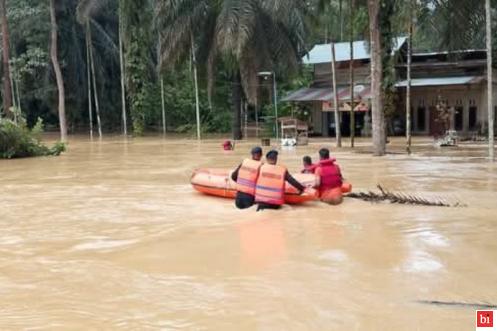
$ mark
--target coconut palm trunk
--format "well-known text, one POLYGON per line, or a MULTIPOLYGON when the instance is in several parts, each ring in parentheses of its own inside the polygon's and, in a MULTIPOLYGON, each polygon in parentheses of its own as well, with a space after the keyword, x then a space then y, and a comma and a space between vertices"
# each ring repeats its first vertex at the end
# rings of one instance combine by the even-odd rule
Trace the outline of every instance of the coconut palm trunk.
POLYGON ((240 74, 236 73, 233 80, 232 87, 232 101, 233 113, 232 132, 234 140, 242 140, 241 123, 241 106, 242 90, 240 74))
POLYGON ((119 48, 120 70, 121 96, 122 111, 123 131, 124 136, 127 136, 127 125, 126 104, 126 100, 125 77, 124 58, 123 27, 123 20, 122 5, 120 1, 119 6, 119 11, 118 15, 119 25, 119 48))
POLYGON ((409 5, 409 24, 408 28, 407 51, 407 74, 406 97, 406 149, 408 154, 412 153, 411 152, 411 91, 411 74, 412 52, 412 47, 413 25, 412 23, 413 19, 413 4, 411 0, 410 0, 409 5))
POLYGON ((55 0, 50 0, 49 4, 50 4, 51 33, 51 40, 50 49, 51 59, 55 73, 58 91, 58 108, 59 122, 61 137, 61 141, 67 141, 67 128, 65 108, 65 95, 64 82, 62 73, 58 59, 57 37, 58 31, 56 16, 55 4, 55 0))
POLYGON ((166 115, 165 108, 165 104, 164 85, 164 80, 162 76, 160 76, 161 84, 161 103, 162 117, 163 135, 165 136, 167 132, 166 115))
POLYGON ((18 79, 15 79, 12 88, 15 89, 16 100, 16 104, 17 110, 21 113, 22 113, 21 100, 19 85, 20 76, 18 79))
POLYGON ((353 27, 354 23, 354 7, 355 5, 354 0, 350 0, 350 61, 349 65, 350 85, 350 131, 351 147, 354 148, 355 140, 355 114, 354 110, 355 106, 354 89, 354 52, 353 47, 354 31, 353 27))
POLYGON ((93 103, 92 88, 91 71, 90 66, 91 68, 90 51, 90 42, 88 34, 88 29, 86 28, 85 38, 86 40, 86 48, 87 70, 87 79, 88 101, 88 107, 89 123, 90 139, 93 139, 93 103))
POLYGON ((11 82, 9 61, 10 55, 9 34, 7 17, 6 6, 6 0, 0 0, 0 5, 2 30, 3 64, 3 102, 4 114, 9 117, 11 116, 10 109, 12 106, 12 89, 11 82))
POLYGON ((91 29, 89 21, 86 24, 88 43, 89 41, 89 46, 91 73, 92 77, 95 106, 97 122, 97 126, 99 137, 100 138, 102 138, 102 130, 101 125, 100 112, 98 92, 96 81, 95 69, 92 42, 92 36, 91 29))
POLYGON ((197 139, 200 140, 201 138, 200 116, 199 101, 198 80, 197 64, 196 59, 196 52, 195 45, 193 37, 193 33, 191 36, 191 44, 192 60, 194 81, 195 93, 195 101, 196 117, 197 139))
POLYGON ((487 59, 487 98, 488 120, 488 138, 489 142, 488 146, 489 152, 489 158, 492 162, 495 159, 494 154, 494 120, 493 93, 493 79, 492 56, 492 43, 491 10, 490 0, 485 0, 486 22, 486 37, 487 59))
POLYGON ((379 21, 380 7, 380 0, 368 0, 369 25, 371 54, 371 80, 372 102, 372 124, 373 146, 373 154, 376 156, 383 156, 386 152, 386 141, 385 122, 383 108, 382 88, 383 72, 382 55, 381 34, 379 21))
POLYGON ((332 60, 332 77, 333 95, 334 101, 333 99, 334 109, 335 126, 336 146, 338 148, 342 147, 341 134, 341 128, 339 108, 339 104, 337 87, 336 74, 336 67, 335 48, 335 44, 331 42, 332 60))

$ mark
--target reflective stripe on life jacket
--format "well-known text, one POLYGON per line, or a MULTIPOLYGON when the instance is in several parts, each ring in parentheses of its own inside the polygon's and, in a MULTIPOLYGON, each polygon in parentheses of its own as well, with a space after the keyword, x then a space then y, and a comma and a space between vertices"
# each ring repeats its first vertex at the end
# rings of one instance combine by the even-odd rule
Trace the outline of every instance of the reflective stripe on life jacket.
POLYGON ((238 172, 237 184, 236 187, 237 191, 242 192, 249 194, 253 196, 255 195, 255 190, 257 181, 259 174, 259 170, 262 164, 262 162, 249 159, 245 159, 242 163, 238 172))
POLYGON ((265 164, 261 166, 259 176, 256 187, 255 198, 256 202, 260 202, 273 205, 284 205, 284 197, 285 177, 287 170, 284 166, 265 164))

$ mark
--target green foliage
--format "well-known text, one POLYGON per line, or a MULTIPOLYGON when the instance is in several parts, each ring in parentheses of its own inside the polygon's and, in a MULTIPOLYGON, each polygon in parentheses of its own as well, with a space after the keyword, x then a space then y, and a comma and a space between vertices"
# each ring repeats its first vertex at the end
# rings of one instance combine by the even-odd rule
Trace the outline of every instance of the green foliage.
POLYGON ((123 3, 122 12, 127 18, 124 28, 125 34, 125 62, 126 80, 133 130, 134 135, 143 135, 146 126, 147 106, 149 95, 151 77, 148 65, 150 57, 149 52, 151 45, 152 20, 150 14, 147 0, 125 0, 123 3))
MULTIPOLYGON (((164 76, 164 90, 166 114, 168 127, 179 133, 188 133, 196 131, 195 93, 192 75, 187 64, 181 68, 164 76)), ((231 115, 230 105, 228 103, 230 90, 229 85, 220 81, 218 88, 214 91, 214 95, 212 99, 212 109, 209 108, 206 88, 200 87, 199 91, 201 126, 202 132, 211 132, 224 133, 230 131, 231 115)), ((161 119, 160 88, 158 87, 153 90, 154 97, 151 100, 151 115, 152 123, 160 123, 161 119)))
POLYGON ((56 156, 61 154, 65 149, 65 144, 61 142, 56 143, 53 147, 49 148, 42 144, 40 140, 40 136, 43 130, 43 124, 41 119, 38 119, 37 123, 33 129, 31 130, 27 127, 25 121, 21 118, 19 125, 10 120, 0 119, 0 158, 17 158, 35 156, 56 156))
MULTIPOLYGON (((121 126, 120 77, 118 47, 118 25, 122 24, 125 50, 126 92, 134 133, 139 134, 159 127, 162 123, 160 85, 156 71, 161 56, 166 95, 166 112, 168 131, 195 132, 195 98, 190 67, 193 36, 199 73, 200 105, 202 132, 229 132, 233 112, 230 108, 232 75, 240 73, 245 98, 253 102, 259 79, 255 74, 259 71, 277 71, 279 96, 303 86, 308 86, 312 72, 305 72, 293 77, 300 57, 316 43, 333 40, 349 41, 351 24, 354 30, 354 39, 368 39, 368 14, 365 0, 355 0, 354 21, 350 21, 350 0, 324 0, 318 1, 280 0, 63 0, 57 4, 60 57, 65 80, 68 127, 74 130, 88 130, 88 108, 86 66, 85 31, 77 17, 89 19, 92 29, 97 87, 99 91, 102 124, 105 130, 118 130, 121 126), (208 103, 208 85, 214 83, 211 107, 208 103), (159 35, 162 42, 159 56, 159 35)), ((33 126, 39 116, 49 126, 57 125, 55 78, 48 54, 50 24, 47 0, 9 0, 7 4, 10 35, 12 77, 19 91, 21 104, 29 126, 33 126)), ((437 50, 484 47, 485 35, 483 1, 467 0, 412 0, 415 5, 414 49, 437 50)), ((408 10, 407 1, 395 0, 382 0, 381 25, 386 55, 391 45, 387 44, 391 37, 407 34, 408 10)), ((388 56, 384 58, 385 108, 389 105, 389 92, 396 78, 393 74, 392 58, 388 56)), ((280 116, 293 113, 289 103, 279 103, 280 116)), ((268 104, 267 97, 258 96, 259 105, 268 104)), ((492 4, 496 9, 497 0, 492 0, 492 4)), ((497 42, 497 33, 493 37, 497 42)))

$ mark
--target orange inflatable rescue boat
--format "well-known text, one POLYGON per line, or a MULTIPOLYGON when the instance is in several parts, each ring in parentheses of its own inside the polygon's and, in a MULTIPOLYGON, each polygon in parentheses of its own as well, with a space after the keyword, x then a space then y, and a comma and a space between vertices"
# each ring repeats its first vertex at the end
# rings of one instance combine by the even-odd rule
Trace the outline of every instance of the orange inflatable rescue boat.
MULTIPOLYGON (((191 184, 195 190, 204 194, 226 198, 234 199, 236 195, 236 184, 231 178, 231 170, 227 169, 202 168, 194 171, 191 178, 191 184)), ((290 204, 298 204, 318 199, 317 192, 313 194, 305 192, 299 196, 297 189, 290 185, 286 184, 285 187, 285 203, 290 204)), ((316 184, 316 177, 312 174, 296 174, 292 176, 304 186, 310 186, 314 187, 316 184)), ((346 183, 342 188, 345 194, 350 191, 350 184, 346 183)))

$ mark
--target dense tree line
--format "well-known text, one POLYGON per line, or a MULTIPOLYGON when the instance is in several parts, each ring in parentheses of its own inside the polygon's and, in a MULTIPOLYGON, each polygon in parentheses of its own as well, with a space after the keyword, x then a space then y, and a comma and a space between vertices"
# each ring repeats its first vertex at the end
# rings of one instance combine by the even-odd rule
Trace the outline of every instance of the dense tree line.
POLYGON ((409 34, 409 22, 413 22, 412 44, 415 49, 431 50, 485 47, 485 7, 483 1, 453 0, 164 0, 0 0, 2 31, 3 116, 11 118, 21 113, 32 126, 40 116, 46 124, 60 127, 64 139, 65 125, 70 133, 91 130, 99 134, 114 131, 139 135, 148 130, 173 130, 181 132, 209 131, 232 132, 234 139, 242 138, 241 111, 244 106, 254 107, 261 84, 258 73, 264 71, 275 72, 280 87, 289 87, 304 77, 299 60, 314 43, 365 39, 369 41, 372 55, 373 121, 373 138, 376 154, 381 155, 385 152, 385 119, 388 115, 392 80, 391 37, 409 34))

